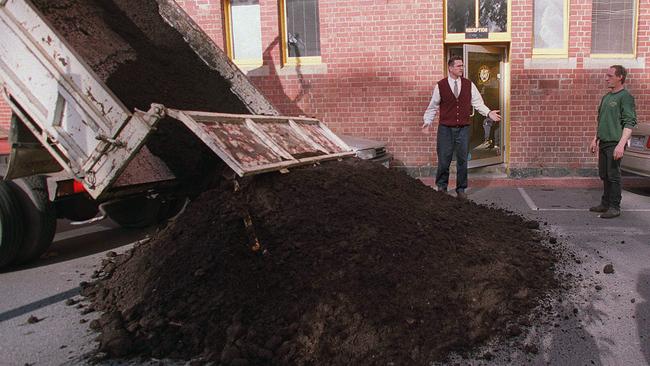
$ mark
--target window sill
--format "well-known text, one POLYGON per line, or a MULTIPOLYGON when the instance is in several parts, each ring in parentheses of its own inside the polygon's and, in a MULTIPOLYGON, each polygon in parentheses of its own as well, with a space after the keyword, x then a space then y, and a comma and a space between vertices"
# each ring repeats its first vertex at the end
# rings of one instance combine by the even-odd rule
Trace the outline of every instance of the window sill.
POLYGON ((242 72, 247 76, 268 76, 269 74, 269 67, 266 65, 260 65, 256 66, 250 65, 237 65, 242 72))
POLYGON ((328 69, 327 64, 322 63, 318 64, 308 64, 296 65, 288 64, 281 67, 276 67, 275 71, 279 75, 285 75, 287 76, 303 74, 327 74, 328 69))
POLYGON ((645 57, 639 57, 633 58, 625 57, 615 58, 617 57, 607 58, 584 58, 583 63, 583 69, 603 69, 607 68, 612 65, 619 64, 627 68, 638 68, 645 69, 645 57))

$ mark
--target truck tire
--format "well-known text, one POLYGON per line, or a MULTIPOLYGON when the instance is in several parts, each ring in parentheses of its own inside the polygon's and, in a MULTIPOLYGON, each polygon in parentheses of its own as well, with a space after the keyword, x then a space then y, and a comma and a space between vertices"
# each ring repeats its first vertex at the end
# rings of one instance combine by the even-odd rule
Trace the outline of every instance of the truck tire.
POLYGON ((8 182, 0 180, 0 269, 14 263, 22 242, 24 224, 22 210, 8 182))
POLYGON ((23 236, 23 240, 15 260, 15 264, 22 264, 38 258, 48 249, 52 242, 56 229, 56 214, 53 203, 49 200, 46 179, 42 176, 32 176, 13 180, 9 184, 12 189, 17 202, 19 203, 22 209, 24 222, 28 223, 29 229, 24 232, 23 236))

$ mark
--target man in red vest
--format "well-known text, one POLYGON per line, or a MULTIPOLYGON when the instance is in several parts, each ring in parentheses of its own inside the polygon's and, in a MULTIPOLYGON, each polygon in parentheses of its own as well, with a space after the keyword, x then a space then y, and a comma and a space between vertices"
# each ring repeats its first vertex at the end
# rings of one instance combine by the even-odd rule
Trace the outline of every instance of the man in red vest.
POLYGON ((439 191, 446 192, 449 178, 449 169, 454 152, 456 152, 457 176, 456 191, 457 197, 463 199, 467 197, 465 191, 467 187, 467 159, 469 146, 470 117, 473 106, 481 115, 489 117, 493 121, 497 122, 501 120, 498 110, 490 110, 484 103, 483 99, 476 86, 469 80, 462 77, 464 68, 463 58, 454 55, 448 62, 448 77, 441 80, 435 86, 432 98, 423 116, 424 123, 422 127, 424 133, 428 133, 438 111, 440 111, 439 123, 437 135, 437 149, 438 165, 436 175, 436 185, 439 191))

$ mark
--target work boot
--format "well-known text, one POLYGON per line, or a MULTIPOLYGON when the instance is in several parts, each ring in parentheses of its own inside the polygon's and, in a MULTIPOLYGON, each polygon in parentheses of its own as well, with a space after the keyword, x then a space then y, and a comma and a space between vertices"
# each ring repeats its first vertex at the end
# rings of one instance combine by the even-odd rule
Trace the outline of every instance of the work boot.
POLYGON ((467 194, 464 192, 463 191, 459 191, 458 193, 457 191, 457 198, 462 200, 466 200, 467 198, 467 194))
POLYGON ((589 209, 590 212, 594 212, 603 213, 608 211, 608 207, 605 206, 601 204, 599 204, 599 205, 591 207, 589 209))
POLYGON ((620 209, 612 208, 610 207, 608 210, 600 215, 601 218, 609 219, 610 218, 614 218, 620 216, 620 209))

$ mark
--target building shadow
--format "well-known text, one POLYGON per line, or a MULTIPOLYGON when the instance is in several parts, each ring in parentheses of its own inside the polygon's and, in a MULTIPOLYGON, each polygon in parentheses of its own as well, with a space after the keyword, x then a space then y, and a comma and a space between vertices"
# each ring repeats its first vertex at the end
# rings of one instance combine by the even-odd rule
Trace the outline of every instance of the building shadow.
POLYGON ((299 106, 299 102, 309 93, 311 86, 304 76, 301 69, 302 65, 300 58, 300 53, 297 49, 297 63, 294 68, 294 73, 289 73, 285 76, 278 73, 282 65, 277 65, 271 54, 276 47, 280 45, 280 38, 278 35, 264 50, 262 56, 264 64, 268 67, 268 75, 263 77, 263 83, 273 87, 267 88, 266 96, 270 98, 273 105, 281 107, 280 113, 287 115, 305 115, 303 109, 299 106), (295 74, 298 84, 298 93, 292 98, 286 91, 286 84, 295 74), (268 89, 274 90, 269 94, 268 89))

